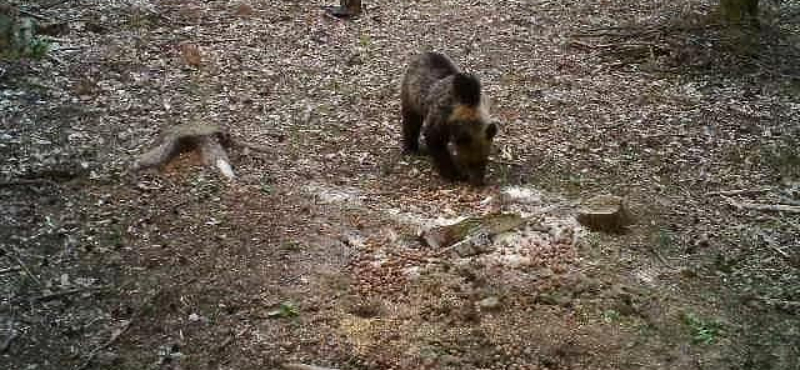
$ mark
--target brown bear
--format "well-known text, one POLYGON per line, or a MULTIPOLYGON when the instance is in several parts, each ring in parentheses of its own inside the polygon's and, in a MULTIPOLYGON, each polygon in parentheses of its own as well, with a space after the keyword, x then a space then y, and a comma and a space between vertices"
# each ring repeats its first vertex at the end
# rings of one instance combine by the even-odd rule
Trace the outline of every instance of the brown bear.
POLYGON ((423 129, 427 149, 440 175, 449 180, 466 180, 475 185, 483 185, 489 155, 493 140, 498 131, 498 126, 490 120, 479 80, 474 75, 462 73, 446 55, 433 52, 427 52, 415 57, 408 66, 403 79, 401 89, 401 109, 403 129, 403 153, 419 153, 419 136, 423 129))

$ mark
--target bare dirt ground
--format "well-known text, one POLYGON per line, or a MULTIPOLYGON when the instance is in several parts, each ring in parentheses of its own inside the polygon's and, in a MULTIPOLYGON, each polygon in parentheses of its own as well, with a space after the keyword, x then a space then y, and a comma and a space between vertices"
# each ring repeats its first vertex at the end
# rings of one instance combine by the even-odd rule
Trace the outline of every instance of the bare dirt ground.
POLYGON ((0 369, 275 369, 287 361, 349 369, 800 369, 800 214, 791 212, 800 202, 800 35, 800 3, 789 1, 764 4, 761 31, 740 33, 713 25, 714 5, 703 1, 365 1, 365 14, 348 22, 324 16, 319 1, 251 1, 248 6, 226 1, 37 1, 11 2, 47 21, 67 22, 61 33, 48 36, 52 51, 42 60, 0 61, 0 369), (400 157, 398 85, 407 58, 423 50, 440 50, 480 77, 503 126, 490 169, 489 186, 478 189, 439 180, 424 157, 400 157), (229 154, 238 178, 231 183, 187 155, 162 172, 134 173, 128 167, 167 126, 189 122, 218 123, 235 137, 268 147, 266 154, 233 147, 229 154), (491 250, 465 257, 421 246, 416 235, 427 227, 500 210, 540 215, 536 222, 495 239, 491 250), (603 192, 627 196, 638 221, 625 235, 588 233, 574 221, 575 203, 603 192), (181 55, 184 43, 199 47, 201 62, 194 67, 181 55), (789 211, 754 210, 750 203, 788 205, 789 211))

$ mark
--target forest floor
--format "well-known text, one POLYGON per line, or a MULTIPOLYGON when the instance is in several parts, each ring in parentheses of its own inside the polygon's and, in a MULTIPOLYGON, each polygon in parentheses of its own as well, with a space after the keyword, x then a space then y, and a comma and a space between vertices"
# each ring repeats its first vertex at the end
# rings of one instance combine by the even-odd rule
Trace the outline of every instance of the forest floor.
POLYGON ((319 8, 326 2, 255 0, 246 4, 226 1, 130 0, 12 1, 45 23, 63 24, 49 30, 50 53, 40 60, 0 61, 0 369, 276 369, 288 361, 343 369, 800 369, 800 212, 800 78, 800 5, 796 2, 765 3, 761 28, 738 31, 715 25, 713 4, 702 1, 365 1, 365 13, 353 20, 333 19, 319 8), (440 50, 480 77, 501 127, 485 188, 441 181, 424 157, 401 157, 398 86, 408 58, 423 50, 440 50), (129 166, 168 126, 194 122, 217 123, 235 138, 264 146, 265 152, 232 147, 229 153, 237 178, 231 182, 187 155, 161 171, 133 172, 129 166), (465 257, 421 246, 417 235, 428 228, 498 211, 540 215, 534 223, 494 238, 491 249, 465 257), (637 220, 624 235, 587 232, 575 220, 575 205, 597 194, 625 195, 637 220), (785 211, 752 208, 753 204, 784 205, 785 211))

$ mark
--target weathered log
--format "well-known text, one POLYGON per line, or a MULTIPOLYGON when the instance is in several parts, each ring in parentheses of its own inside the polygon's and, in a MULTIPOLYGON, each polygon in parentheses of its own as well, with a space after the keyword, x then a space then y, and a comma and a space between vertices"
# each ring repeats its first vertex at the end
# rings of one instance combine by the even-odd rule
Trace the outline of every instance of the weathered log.
POLYGON ((178 125, 170 128, 162 135, 159 145, 140 156, 133 166, 133 170, 141 170, 154 167, 163 167, 175 158, 180 153, 193 150, 199 151, 205 164, 216 166, 226 178, 231 179, 235 177, 226 152, 223 145, 227 146, 229 142, 226 134, 216 125, 196 123, 178 125))
POLYGON ((481 217, 468 218, 455 224, 437 227, 423 232, 420 236, 421 241, 427 246, 438 249, 443 248, 442 253, 453 250, 460 256, 465 256, 480 253, 481 249, 487 246, 492 236, 511 230, 525 223, 528 220, 516 214, 499 213, 501 214, 492 214, 481 217))

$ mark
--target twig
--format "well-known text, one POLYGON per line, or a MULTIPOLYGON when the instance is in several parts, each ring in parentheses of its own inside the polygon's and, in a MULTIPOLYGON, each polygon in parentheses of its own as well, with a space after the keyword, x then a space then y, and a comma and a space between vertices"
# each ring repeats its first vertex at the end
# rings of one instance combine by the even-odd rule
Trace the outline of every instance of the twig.
POLYGON ((65 65, 66 63, 62 60, 51 53, 49 53, 45 56, 50 60, 53 61, 57 64, 61 65, 65 65))
POLYGON ((94 288, 80 288, 72 289, 54 293, 44 295, 33 299, 33 301, 38 302, 44 302, 64 297, 65 296, 86 292, 95 292, 102 291, 108 289, 105 287, 98 287, 94 288))
POLYGON ((0 248, 0 251, 3 251, 5 254, 10 256, 26 274, 30 278, 39 286, 42 286, 41 282, 31 271, 27 266, 16 254, 11 252, 4 248, 0 248))
POLYGON ((160 294, 161 290, 158 290, 146 299, 140 307, 123 326, 113 333, 107 341, 100 345, 99 345, 92 350, 81 365, 76 368, 76 370, 85 370, 91 363, 100 351, 110 346, 123 334, 129 329, 136 319, 140 317, 146 308, 154 298, 160 294))
POLYGON ((21 270, 21 267, 15 266, 13 267, 12 267, 0 270, 0 275, 2 275, 8 273, 15 272, 21 270))
POLYGON ((311 365, 296 363, 286 363, 282 365, 282 367, 287 370, 338 370, 333 368, 322 367, 311 365))
POLYGON ((774 189, 770 188, 763 188, 761 189, 743 189, 723 191, 717 191, 709 192, 705 193, 706 196, 719 195, 727 196, 742 195, 749 195, 760 194, 768 192, 774 189))
POLYGON ((19 13, 34 18, 45 21, 49 21, 52 22, 52 19, 42 15, 23 9, 19 9, 19 13))
POLYGON ((787 259, 791 257, 784 251, 777 246, 771 243, 768 243, 769 247, 777 252, 782 256, 787 259))
POLYGON ((743 209, 764 211, 779 212, 796 213, 800 213, 800 207, 796 206, 787 205, 781 204, 763 204, 747 202, 738 202, 726 196, 722 196, 729 204, 738 209, 743 209))
POLYGON ((81 50, 88 47, 87 45, 76 45, 74 46, 70 46, 58 47, 50 49, 52 51, 70 51, 81 50))

